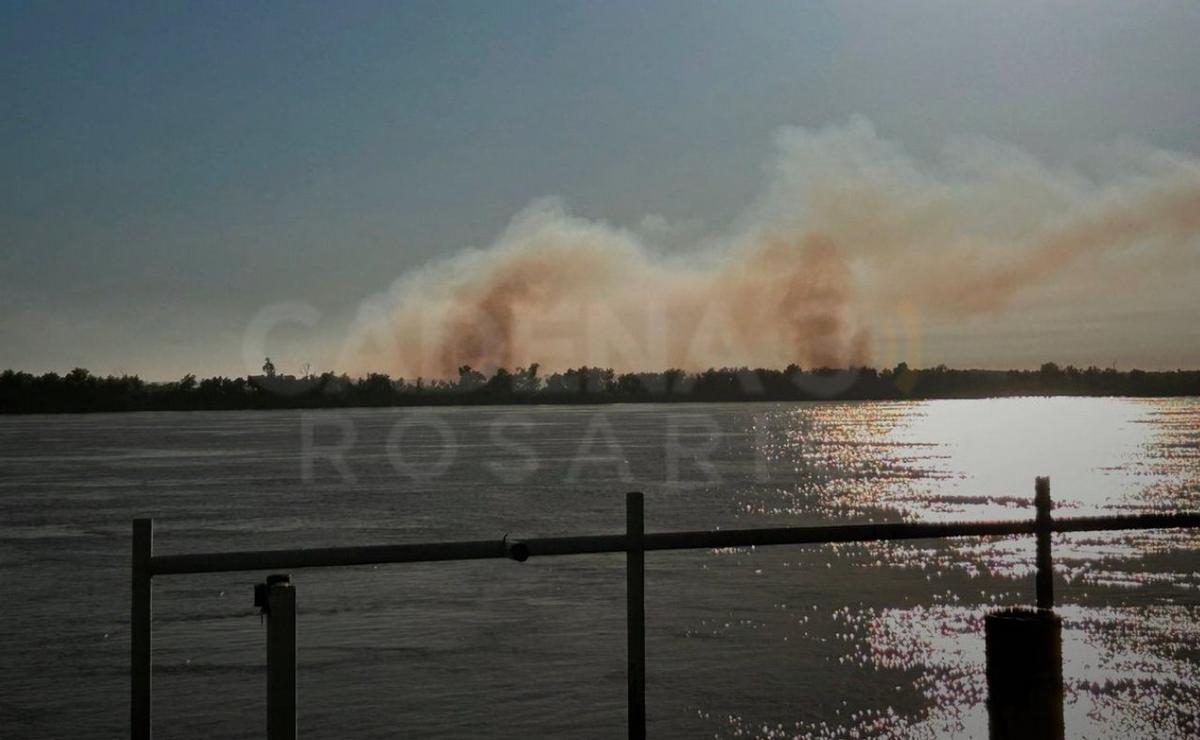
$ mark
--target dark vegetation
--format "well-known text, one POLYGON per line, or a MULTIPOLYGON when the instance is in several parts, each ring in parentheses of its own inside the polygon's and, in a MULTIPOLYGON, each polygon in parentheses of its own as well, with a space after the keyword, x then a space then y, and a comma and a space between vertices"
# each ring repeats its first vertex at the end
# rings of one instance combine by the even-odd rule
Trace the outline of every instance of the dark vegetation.
POLYGON ((987 397, 1034 395, 1161 396, 1200 395, 1200 371, 1158 371, 1062 368, 1050 362, 1033 371, 954 370, 943 366, 915 371, 902 364, 884 371, 870 368, 803 370, 793 365, 783 370, 753 369, 712 369, 697 373, 669 370, 663 372, 618 374, 609 369, 583 367, 540 377, 537 365, 512 371, 499 369, 489 376, 467 366, 460 368, 458 380, 394 379, 379 373, 356 379, 331 373, 300 378, 275 374, 237 378, 218 377, 199 380, 190 374, 176 382, 150 383, 131 375, 98 377, 81 368, 61 376, 52 372, 41 376, 9 370, 0 374, 0 413, 44 413, 165 410, 301 408, 375 406, 559 403, 770 401, 841 399, 865 400, 987 397))

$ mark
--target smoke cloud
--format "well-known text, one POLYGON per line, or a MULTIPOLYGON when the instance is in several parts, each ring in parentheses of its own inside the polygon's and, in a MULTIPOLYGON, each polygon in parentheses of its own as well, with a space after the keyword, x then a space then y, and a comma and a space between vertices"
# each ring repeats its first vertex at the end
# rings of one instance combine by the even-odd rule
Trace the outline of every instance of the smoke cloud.
POLYGON ((903 309, 941 318, 1014 311, 1070 280, 1099 280, 1102 273, 1195 258, 1200 228, 1200 162, 1187 156, 1128 144, 1110 148, 1082 167, 1052 167, 1017 149, 980 141, 952 143, 934 162, 921 161, 878 135, 868 121, 857 117, 845 125, 821 129, 789 128, 779 132, 763 195, 724 231, 706 236, 690 249, 669 249, 638 232, 575 216, 555 199, 535 200, 488 248, 464 252, 401 277, 383 300, 365 304, 343 354, 341 367, 379 370, 381 352, 388 371, 408 377, 449 377, 463 364, 482 369, 540 364, 548 370, 590 365, 625 371, 750 366, 844 367, 872 361, 872 330, 903 309), (368 345, 376 353, 369 369, 355 360, 368 345))

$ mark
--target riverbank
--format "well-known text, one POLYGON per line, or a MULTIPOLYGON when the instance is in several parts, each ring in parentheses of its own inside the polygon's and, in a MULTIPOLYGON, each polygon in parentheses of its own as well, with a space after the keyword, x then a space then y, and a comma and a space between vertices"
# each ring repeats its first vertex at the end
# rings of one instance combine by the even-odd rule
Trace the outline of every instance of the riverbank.
POLYGON ((737 368, 713 369, 694 373, 681 370, 617 374, 610 369, 584 367, 540 376, 536 365, 511 371, 499 368, 489 376, 463 365, 457 380, 397 379, 376 372, 360 378, 330 373, 305 377, 278 375, 198 379, 190 374, 175 382, 146 382, 136 376, 96 376, 81 368, 62 376, 50 372, 40 376, 9 370, 0 374, 0 414, 437 406, 536 405, 639 403, 770 402, 829 400, 896 400, 971 399, 1030 396, 1183 397, 1200 395, 1200 370, 1153 371, 1063 367, 1048 362, 1037 370, 911 369, 903 363, 891 369, 857 368, 803 370, 792 365, 782 370, 737 368))

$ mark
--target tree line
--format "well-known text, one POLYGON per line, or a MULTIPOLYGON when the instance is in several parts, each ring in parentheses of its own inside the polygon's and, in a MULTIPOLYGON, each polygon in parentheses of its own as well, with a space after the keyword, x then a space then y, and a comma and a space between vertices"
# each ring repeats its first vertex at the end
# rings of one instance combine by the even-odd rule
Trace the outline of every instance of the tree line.
POLYGON ((487 374, 464 364, 455 379, 393 378, 377 372, 358 378, 330 373, 300 377, 273 374, 237 378, 217 377, 199 379, 190 374, 174 382, 148 382, 132 375, 98 376, 80 367, 64 375, 49 373, 38 375, 6 369, 0 376, 0 413, 117 412, 121 411, 255 409, 476 404, 845 400, 876 400, 991 397, 1041 395, 1134 396, 1200 396, 1200 370, 1152 371, 1064 367, 1048 362, 1036 370, 994 370, 935 368, 913 369, 902 363, 893 368, 803 369, 793 365, 783 369, 720 368, 696 372, 673 369, 658 372, 616 373, 611 369, 583 367, 542 375, 537 364, 512 370, 500 368, 487 374))

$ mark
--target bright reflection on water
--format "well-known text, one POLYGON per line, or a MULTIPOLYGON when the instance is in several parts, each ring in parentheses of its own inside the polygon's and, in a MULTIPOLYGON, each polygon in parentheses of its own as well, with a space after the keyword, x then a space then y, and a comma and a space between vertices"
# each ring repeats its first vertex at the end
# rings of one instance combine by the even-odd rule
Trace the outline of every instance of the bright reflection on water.
MULTIPOLYGON (((0 662, 0 735, 121 737, 126 731, 128 520, 154 514, 160 551, 175 552, 620 531, 624 490, 644 490, 649 530, 876 521, 1029 518, 1034 476, 1050 475, 1059 515, 1200 509, 1200 401, 1061 398, 911 403, 768 404, 518 408, 171 414, 0 418, 0 576, 5 596, 0 662), (343 423, 355 429, 355 443, 344 453, 348 479, 325 459, 304 461, 303 419, 317 423, 316 444, 336 444, 343 423), (442 430, 405 424, 433 417, 442 430), (450 465, 426 477, 449 452, 450 465)), ((658 737, 985 737, 982 618, 989 609, 1032 601, 1030 537, 652 554, 647 560, 648 700, 651 735, 658 737)), ((487 562, 296 572, 300 603, 301 724, 307 737, 620 736, 624 728, 624 587, 620 556, 591 556, 513 563, 487 562)), ((1067 733, 1074 737, 1200 737, 1200 535, 1176 532, 1082 534, 1055 538, 1056 594, 1064 620, 1067 733)), ((261 737, 263 634, 250 602, 250 586, 263 574, 228 574, 156 582, 156 721, 163 736, 261 737)))
MULTIPOLYGON (((796 408, 794 424, 765 424, 772 431, 764 448, 773 460, 819 473, 808 484, 776 492, 783 505, 752 501, 747 510, 883 519, 888 511, 909 521, 1031 518, 1029 471, 1051 475, 1058 516, 1200 509, 1200 414, 1194 401, 1115 402, 1107 399, 1056 398, 861 406, 831 406, 816 414, 796 408), (836 495, 821 495, 820 488, 833 485, 836 495)), ((1068 735, 1084 737, 1195 737, 1200 735, 1200 624, 1195 617, 1200 576, 1195 534, 1177 532, 1060 535, 1055 542, 1056 567, 1067 588, 1059 587, 1059 611, 1064 617, 1064 670, 1068 735), (1087 587, 1128 589, 1121 597, 1087 587), (1113 602, 1139 605, 1135 609, 1098 606, 1113 602)), ((844 641, 853 647, 836 662, 863 670, 919 673, 908 685, 897 685, 897 694, 915 689, 929 701, 926 714, 899 717, 890 705, 836 713, 839 721, 757 725, 730 714, 724 735, 764 737, 849 737, 891 735, 910 737, 987 737, 982 617, 993 606, 1029 598, 973 585, 994 576, 1025 580, 1033 573, 1028 540, 1009 538, 926 545, 879 543, 831 548, 851 566, 924 573, 931 582, 966 577, 971 585, 933 594, 929 603, 906 608, 845 607, 833 610, 821 633, 805 631, 801 637, 844 641)))

